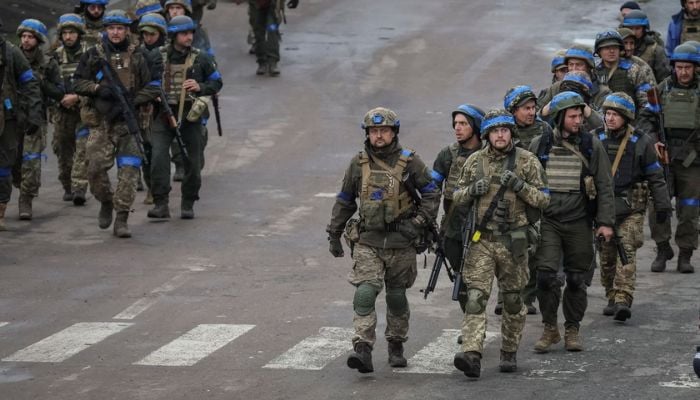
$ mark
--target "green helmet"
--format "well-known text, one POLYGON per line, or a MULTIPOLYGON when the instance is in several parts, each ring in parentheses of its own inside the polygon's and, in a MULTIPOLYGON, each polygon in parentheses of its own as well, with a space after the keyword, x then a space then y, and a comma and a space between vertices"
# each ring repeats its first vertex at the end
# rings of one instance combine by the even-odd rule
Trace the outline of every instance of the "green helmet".
POLYGON ((697 47, 692 44, 688 42, 683 43, 674 48, 674 50, 669 60, 671 65, 675 65, 675 62, 679 61, 693 63, 700 66, 700 54, 697 47))
POLYGON ((481 129, 482 135, 487 135, 494 129, 498 127, 508 127, 514 135, 517 127, 515 120, 512 114, 504 109, 494 109, 489 111, 485 114, 481 124, 481 129))
POLYGON ((71 28, 76 30, 80 34, 85 34, 85 21, 80 15, 72 13, 68 13, 60 16, 59 21, 57 25, 57 30, 59 34, 66 28, 71 28))
POLYGON ((617 31, 613 30, 609 30, 600 33, 596 35, 595 43, 594 48, 595 53, 598 54, 601 48, 613 46, 619 46, 620 50, 624 51, 624 45, 622 37, 617 31))
POLYGON ((563 91, 554 96, 550 103, 544 108, 548 109, 542 114, 551 115, 554 121, 558 121, 561 113, 567 109, 578 107, 585 107, 586 105, 582 96, 577 93, 570 91, 563 91))
POLYGON ((607 96, 602 104, 602 108, 604 112, 609 109, 615 110, 622 115, 629 121, 634 120, 635 116, 636 109, 634 104, 634 100, 630 96, 623 92, 616 92, 607 96))
POLYGON ((621 27, 617 29, 617 30, 621 37, 624 44, 624 39, 628 38, 629 37, 635 37, 634 32, 630 29, 625 27, 621 27))
POLYGON ((130 26, 132 22, 131 18, 128 15, 124 10, 115 9, 107 12, 103 18, 103 24, 106 28, 106 26, 115 25, 119 25, 130 26))
POLYGON ((34 19, 24 19, 20 24, 17 29, 17 36, 20 37, 24 32, 28 32, 32 34, 37 40, 40 44, 47 43, 48 32, 47 28, 41 21, 34 19))
POLYGON ((153 32, 153 30, 160 32, 161 35, 166 35, 167 31, 167 23, 165 19, 161 14, 155 13, 149 13, 142 16, 139 21, 138 28, 139 32, 145 31, 149 31, 153 32))
POLYGON ((515 109, 523 105, 524 102, 531 100, 537 101, 537 97, 531 87, 526 85, 511 87, 507 92, 504 98, 504 107, 507 111, 511 113, 515 111, 515 109))
POLYGON ((192 5, 191 0, 168 0, 164 3, 163 7, 166 11, 170 5, 179 5, 184 7, 189 16, 192 12, 192 5))
POLYGON ((364 117, 362 127, 367 134, 369 132, 369 128, 374 127, 387 126, 392 127, 395 133, 399 133, 400 122, 395 112, 387 108, 377 107, 367 112, 364 117))
POLYGON ((134 11, 136 17, 140 18, 145 15, 151 13, 158 13, 163 11, 160 0, 139 0, 136 4, 134 11))

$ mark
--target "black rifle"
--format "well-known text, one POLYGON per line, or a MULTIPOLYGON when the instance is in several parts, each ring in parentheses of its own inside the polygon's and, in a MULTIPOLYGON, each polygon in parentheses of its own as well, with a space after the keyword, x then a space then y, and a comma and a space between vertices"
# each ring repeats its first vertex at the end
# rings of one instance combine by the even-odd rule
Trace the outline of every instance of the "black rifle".
MULTIPOLYGON (((610 241, 616 246, 617 253, 621 261, 623 266, 630 264, 622 242, 622 237, 618 235, 617 229, 613 228, 613 236, 610 241)), ((604 237, 601 235, 597 237, 598 242, 600 243, 604 242, 604 237)))
POLYGON ((218 136, 222 137, 222 126, 220 113, 219 102, 218 94, 215 94, 211 96, 212 100, 212 104, 214 109, 215 119, 217 124, 217 128, 218 136))
POLYGON ((459 293, 462 289, 463 282, 462 277, 463 266, 466 261, 468 255, 471 248, 472 238, 475 228, 475 224, 477 205, 472 205, 467 214, 467 218, 464 225, 462 238, 463 242, 463 251, 460 265, 454 281, 452 296, 452 301, 459 301, 459 293))
POLYGON ((175 114, 172 109, 168 103, 168 99, 166 94, 160 85, 160 104, 169 124, 171 128, 175 130, 175 138, 178 145, 181 151, 182 157, 184 163, 189 163, 189 155, 186 147, 182 138, 182 135, 180 130, 181 126, 181 122, 176 120, 175 114))
POLYGON ((664 178, 667 183, 667 187, 672 198, 671 187, 669 183, 669 165, 671 160, 669 158, 667 142, 664 125, 664 118, 661 107, 660 97, 656 87, 652 87, 647 93, 648 101, 650 105, 658 109, 659 124, 658 141, 662 146, 661 150, 655 147, 660 162, 663 167, 664 178))
MULTIPOLYGON (((138 149, 145 165, 149 164, 143 145, 140 128, 139 127, 133 105, 126 89, 120 81, 114 77, 112 67, 106 59, 101 58, 101 71, 103 75, 103 79, 111 90, 117 99, 120 107, 119 113, 125 121, 129 132, 134 138, 138 149)), ((108 43, 105 47, 109 47, 108 43)))

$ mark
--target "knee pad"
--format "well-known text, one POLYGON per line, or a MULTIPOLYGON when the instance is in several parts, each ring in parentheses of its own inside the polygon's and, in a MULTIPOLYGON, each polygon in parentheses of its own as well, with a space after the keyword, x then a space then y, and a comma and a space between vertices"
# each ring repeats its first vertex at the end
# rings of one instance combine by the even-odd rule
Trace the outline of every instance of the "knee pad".
POLYGON ((566 279, 567 287, 571 290, 582 290, 586 288, 585 280, 585 273, 579 272, 566 272, 566 279))
POLYGON ((542 290, 549 290, 554 289, 560 286, 560 283, 557 276, 557 272, 547 271, 541 271, 537 270, 536 287, 542 290))
POLYGON ((354 295, 353 304, 354 311, 361 316, 365 316, 370 314, 374 311, 375 307, 375 303, 378 291, 375 287, 371 285, 366 283, 362 283, 357 287, 354 295))
POLYGON ((518 314, 522 310, 523 302, 520 292, 516 291, 517 292, 503 292, 503 306, 506 313, 513 314, 518 314))
POLYGON ((488 296, 485 292, 480 289, 472 288, 467 289, 467 301, 465 309, 466 314, 481 314, 485 312, 488 300, 488 296))
POLYGON ((406 288, 386 288, 386 297, 387 309, 389 313, 396 316, 404 314, 408 309, 408 301, 406 295, 406 288))

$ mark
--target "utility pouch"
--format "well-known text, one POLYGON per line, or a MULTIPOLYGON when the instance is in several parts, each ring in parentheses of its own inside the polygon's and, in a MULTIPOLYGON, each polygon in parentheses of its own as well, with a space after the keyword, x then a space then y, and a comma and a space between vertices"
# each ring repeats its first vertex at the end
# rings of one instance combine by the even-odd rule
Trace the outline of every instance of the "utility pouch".
POLYGON ((385 207, 382 201, 369 200, 369 201, 362 202, 361 209, 361 213, 363 220, 364 229, 367 231, 385 231, 385 207))
POLYGON ((349 247, 353 247, 359 241, 360 237, 360 220, 356 218, 352 218, 354 219, 349 220, 345 228, 344 237, 349 247))
POLYGON ((629 205, 633 212, 644 211, 646 208, 648 199, 650 192, 649 193, 648 183, 645 181, 633 184, 632 188, 630 189, 628 198, 629 202, 629 205))
POLYGON ((527 233, 527 229, 521 229, 517 229, 510 232, 510 245, 509 247, 514 261, 518 264, 523 264, 527 265, 528 250, 529 246, 529 242, 527 233))
POLYGON ((593 177, 594 176, 588 175, 583 178, 584 184, 585 193, 589 200, 594 200, 597 196, 597 191, 593 177))
POLYGON ((208 108, 208 104, 203 97, 197 97, 194 101, 187 115, 186 116, 186 120, 190 122, 197 122, 208 108))

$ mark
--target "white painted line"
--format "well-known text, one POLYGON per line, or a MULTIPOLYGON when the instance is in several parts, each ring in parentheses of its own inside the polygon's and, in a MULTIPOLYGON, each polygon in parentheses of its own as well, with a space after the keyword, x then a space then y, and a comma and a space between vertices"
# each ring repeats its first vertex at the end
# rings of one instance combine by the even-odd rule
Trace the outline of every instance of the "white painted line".
POLYGON ((353 329, 334 327, 321 327, 318 334, 305 339, 263 367, 263 368, 282 369, 315 370, 320 370, 336 358, 352 350, 352 345, 351 340, 354 333, 353 329))
POLYGON ((255 327, 255 325, 209 324, 202 324, 194 328, 185 334, 150 354, 143 359, 135 363, 137 365, 160 366, 192 366, 201 360, 222 347, 255 327))
POLYGON ((162 285, 153 290, 145 297, 140 299, 113 317, 116 320, 130 320, 147 310, 157 302, 162 295, 172 291, 184 284, 190 272, 190 271, 178 274, 162 285))
MULTIPOLYGON (((451 374, 459 371, 453 365, 454 354, 459 351, 459 346, 457 343, 457 338, 462 330, 452 329, 444 329, 442 334, 435 340, 420 350, 412 357, 408 361, 408 365, 406 368, 394 369, 393 372, 402 373, 429 374, 451 374)), ((490 342, 500 334, 487 331, 484 345, 490 342)))
POLYGON ((0 322, 0 327, 2 327, 9 324, 9 322, 0 322))
MULTIPOLYGON (((659 385, 663 387, 676 388, 685 388, 689 389, 694 388, 700 388, 700 381, 693 377, 689 374, 681 374, 676 381, 666 382, 660 382, 659 385)), ((692 368, 690 365, 688 368, 692 368)))
POLYGON ((314 197, 323 198, 335 198, 337 195, 337 193, 329 193, 322 192, 315 194, 314 197))
POLYGON ((77 323, 63 330, 9 356, 1 361, 28 362, 61 362, 69 358, 95 344, 113 335, 132 325, 131 323, 117 322, 84 322, 77 323))

